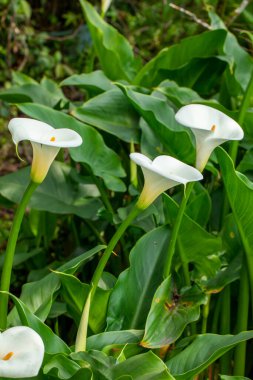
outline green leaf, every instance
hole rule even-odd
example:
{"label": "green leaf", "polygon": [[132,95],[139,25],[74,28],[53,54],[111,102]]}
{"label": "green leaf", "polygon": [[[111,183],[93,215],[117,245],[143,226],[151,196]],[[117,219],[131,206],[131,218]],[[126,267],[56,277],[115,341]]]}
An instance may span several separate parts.
{"label": "green leaf", "polygon": [[[79,325],[81,316],[83,309],[85,303],[91,287],[87,284],[82,283],[79,279],[72,275],[64,273],[57,271],[53,271],[60,279],[63,286],[61,293],[69,309],[70,313],[74,319],[77,326]],[[89,321],[89,325],[93,332],[96,334],[102,331],[105,326],[107,306],[111,290],[106,290],[98,288],[94,297],[93,302],[90,309]]]}
{"label": "green leaf", "polygon": [[[31,117],[47,123],[56,128],[70,128],[80,134],[83,140],[83,144],[79,147],[70,149],[71,158],[77,162],[82,162],[89,165],[95,175],[103,178],[110,189],[117,191],[117,190],[124,191],[126,186],[119,179],[119,177],[125,177],[125,172],[122,166],[119,156],[111,149],[106,146],[102,137],[95,129],[78,121],[72,117],[61,112],[36,104],[25,104],[18,107],[22,112]],[[119,180],[121,184],[115,185],[115,180]]]}
{"label": "green leaf", "polygon": [[163,154],[170,154],[180,159],[184,159],[188,162],[193,162],[195,154],[191,138],[188,129],[179,125],[175,120],[173,109],[168,105],[166,101],[151,95],[142,94],[134,91],[129,87],[118,84],[131,103],[147,123],[154,133],[163,144],[165,151]]}
{"label": "green leaf", "polygon": [[[93,219],[96,215],[96,213],[101,206],[101,201],[97,198],[83,198],[82,187],[74,186],[73,188],[74,183],[70,178],[71,169],[69,166],[59,162],[54,162],[52,165],[46,178],[40,186],[36,190],[33,195],[29,204],[33,209],[47,211],[52,213],[63,214],[74,214],[86,219]],[[13,202],[18,203],[20,200],[30,180],[30,168],[28,167],[7,175],[0,178],[0,194]]]}
{"label": "green leaf", "polygon": [[[155,86],[164,80],[170,78],[170,71],[174,71],[185,66],[194,59],[199,58],[207,58],[221,55],[225,39],[227,34],[225,30],[216,30],[214,31],[209,31],[196,36],[185,38],[180,43],[164,49],[154,58],[143,67],[135,78],[135,83],[143,86],[150,87]],[[192,67],[188,74],[188,77],[193,76]],[[200,71],[200,67],[198,67],[198,72]]]}
{"label": "green leaf", "polygon": [[[64,355],[60,354],[53,356],[53,358],[44,366],[43,370],[43,374],[55,377],[58,379],[69,379],[77,373],[81,368],[78,364]],[[90,372],[87,368],[88,373]]]}
{"label": "green leaf", "polygon": [[194,191],[191,195],[189,200],[187,204],[187,212],[188,216],[201,226],[203,227],[208,223],[210,216],[212,206],[211,201],[211,199],[209,193],[205,187],[199,182],[196,182],[194,186]]}
{"label": "green leaf", "polygon": [[185,87],[180,87],[175,81],[165,80],[157,87],[155,88],[155,92],[158,92],[163,94],[179,108],[190,103],[194,103],[195,102],[199,103],[205,100],[199,96],[198,93],[189,88]]}
{"label": "green leaf", "polygon": [[171,280],[171,277],[167,277],[158,288],[154,296],[149,314],[148,315],[145,327],[145,332],[144,337],[141,343],[142,346],[148,348],[157,348],[167,346],[176,341],[181,335],[186,325],[197,320],[198,320],[200,312],[198,303],[188,302],[184,299],[181,301],[176,299],[174,293],[174,285]]}
{"label": "green leaf", "polygon": [[95,127],[111,134],[124,141],[138,143],[139,141],[139,128],[138,124],[139,118],[135,111],[129,102],[118,88],[105,92],[89,100],[81,107],[77,108],[72,111],[72,115],[78,119]]}
{"label": "green leaf", "polygon": [[80,0],[81,5],[84,12],[94,45],[96,53],[99,59],[102,68],[106,75],[112,80],[123,79],[130,81],[132,80],[136,73],[136,61],[134,57],[133,51],[128,41],[113,27],[105,22],[99,15],[91,4],[84,0]]}
{"label": "green leaf", "polygon": [[72,275],[63,272],[55,271],[53,273],[59,278],[62,285],[61,294],[63,298],[66,303],[70,314],[76,323],[77,327],[79,325],[80,319],[84,304],[88,295],[90,289],[90,285],[82,283],[79,279]]}
{"label": "green leaf", "polygon": [[189,380],[201,372],[225,353],[238,344],[247,340],[253,338],[253,331],[248,331],[246,332],[242,332],[236,335],[227,335],[205,334],[197,336],[193,342],[185,349],[171,359],[166,362],[166,364],[177,380]]}
{"label": "green leaf", "polygon": [[213,278],[206,279],[201,281],[202,284],[208,292],[218,292],[227,285],[239,279],[240,279],[241,268],[242,260],[242,255],[238,254],[238,256],[233,259],[228,265],[226,268],[223,268],[219,271],[217,273]]}
{"label": "green leaf", "polygon": [[[55,293],[59,290],[60,286],[60,281],[58,277],[53,273],[49,273],[40,280],[35,282],[31,282],[24,285],[23,284],[20,300],[28,307],[30,311],[37,315],[41,320],[45,320],[47,317],[51,308]],[[83,265],[102,249],[105,247],[103,246],[98,246],[88,251],[69,261],[57,268],[58,272],[74,273]],[[8,320],[9,324],[15,325],[19,323],[18,322],[16,312],[14,308],[9,315]]]}
{"label": "green leaf", "polygon": [[253,183],[249,181],[247,177],[240,173],[235,171],[233,163],[231,159],[225,151],[220,147],[217,151],[217,155],[221,169],[224,183],[229,201],[242,241],[242,242],[246,255],[251,284],[253,280],[253,253],[252,249],[253,243],[253,233],[252,235],[253,225],[252,213],[253,205]]}
{"label": "green leaf", "polygon": [[[227,31],[227,35],[225,41],[223,49],[225,54],[231,61],[230,67],[227,70],[228,77],[227,80],[229,88],[230,86],[230,81],[236,79],[237,85],[241,87],[244,90],[246,90],[248,84],[253,71],[253,62],[252,58],[238,42],[235,36],[231,32]],[[211,27],[219,29],[224,28],[226,31],[226,27],[223,22],[218,15],[211,11],[209,11],[209,16],[211,20]]]}
{"label": "green leaf", "polygon": [[19,71],[12,71],[12,78],[13,84],[17,86],[21,86],[25,84],[38,84],[38,82],[31,77]]}
{"label": "green leaf", "polygon": [[92,372],[94,376],[94,379],[103,380],[110,380],[112,379],[111,370],[114,365],[115,365],[116,361],[116,359],[112,357],[105,355],[103,352],[92,350],[88,352],[81,352],[73,353],[70,355],[72,359],[76,361],[80,366],[85,367],[91,368]]}
{"label": "green leaf", "polygon": [[119,379],[123,378],[120,376],[128,375],[132,376],[132,380],[166,380],[164,379],[172,380],[175,378],[169,373],[168,369],[161,359],[158,358],[153,352],[149,351],[149,352],[143,354],[137,355],[122,362],[113,367],[112,374],[113,372],[113,379]]}
{"label": "green leaf", "polygon": [[146,234],[136,243],[130,254],[130,268],[121,273],[112,293],[109,301],[107,322],[108,324],[107,331],[115,330],[136,329],[141,329],[144,327],[147,315],[155,292],[157,288],[161,283],[163,279],[163,268],[169,240],[169,229],[166,226],[157,228]]}
{"label": "green leaf", "polygon": [[45,352],[49,354],[55,354],[60,352],[63,353],[69,353],[70,351],[69,347],[56,335],[54,334],[52,330],[30,311],[28,307],[19,299],[13,295],[10,295],[17,309],[18,313],[23,325],[31,327],[34,330],[40,335],[43,340],[45,347]]}
{"label": "green leaf", "polygon": [[109,331],[88,337],[87,342],[87,350],[97,350],[102,351],[106,346],[115,345],[124,345],[132,343],[139,343],[143,336],[144,331],[142,330],[124,330],[122,331]]}
{"label": "green leaf", "polygon": [[61,101],[67,101],[62,91],[55,82],[50,79],[43,78],[40,84],[38,83],[29,83],[23,84],[19,86],[14,86],[9,89],[0,91],[0,99],[1,99],[9,103],[23,103],[32,102],[36,103],[50,107],[54,107]]}
{"label": "green leaf", "polygon": [[107,78],[103,71],[99,70],[90,73],[76,74],[73,75],[69,77],[62,81],[60,85],[63,86],[76,86],[80,88],[85,89],[92,92],[97,94],[110,90],[114,88],[114,86],[111,81]]}

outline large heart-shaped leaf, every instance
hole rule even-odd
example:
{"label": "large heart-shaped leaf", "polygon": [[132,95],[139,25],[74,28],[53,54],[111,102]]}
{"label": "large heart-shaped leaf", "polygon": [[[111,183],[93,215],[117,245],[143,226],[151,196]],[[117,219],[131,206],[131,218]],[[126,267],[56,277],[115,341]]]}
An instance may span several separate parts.
{"label": "large heart-shaped leaf", "polygon": [[161,283],[163,279],[163,269],[169,238],[169,231],[167,227],[160,227],[144,235],[137,243],[130,253],[130,268],[123,272],[120,276],[111,295],[109,302],[107,319],[108,325],[107,330],[138,329],[144,327],[147,315],[155,292],[157,288]]}
{"label": "large heart-shaped leaf", "polygon": [[116,88],[105,92],[87,101],[84,105],[73,110],[71,114],[78,119],[95,127],[111,134],[127,142],[132,142],[139,143],[139,125],[138,127],[139,118],[133,107],[118,88]]}
{"label": "large heart-shaped leaf", "polygon": [[[207,58],[222,55],[222,50],[224,43],[227,34],[225,30],[216,30],[214,31],[209,31],[196,36],[186,38],[179,43],[164,49],[141,69],[135,79],[135,83],[148,87],[157,85],[164,80],[170,78],[169,72],[183,67],[194,59],[199,58]],[[189,70],[188,77],[194,73]],[[198,67],[198,71],[200,72],[200,67]]]}

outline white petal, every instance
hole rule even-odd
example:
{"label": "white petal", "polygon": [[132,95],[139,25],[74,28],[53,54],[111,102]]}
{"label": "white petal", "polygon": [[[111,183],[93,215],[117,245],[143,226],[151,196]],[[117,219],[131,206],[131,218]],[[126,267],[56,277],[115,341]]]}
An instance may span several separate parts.
{"label": "white petal", "polygon": [[193,134],[195,129],[204,130],[208,132],[208,137],[220,139],[224,141],[231,140],[238,140],[242,139],[244,134],[242,129],[238,123],[234,120],[222,112],[218,110],[208,106],[199,104],[191,104],[183,107],[176,113],[175,117],[177,121],[184,126],[192,128]]}
{"label": "white petal", "polygon": [[32,142],[35,142],[43,144],[48,146],[52,146],[61,148],[68,147],[76,147],[81,145],[82,143],[82,139],[80,135],[76,132],[72,130],[63,128],[65,129],[54,129],[53,132],[48,133],[48,132],[43,134],[43,136],[39,139],[31,139]]}
{"label": "white petal", "polygon": [[158,173],[163,176],[167,178],[186,185],[187,182],[196,181],[203,179],[202,174],[196,169],[170,156],[163,155],[155,158],[152,164],[152,168]]}
{"label": "white petal", "polygon": [[143,167],[150,168],[152,164],[152,160],[151,160],[146,156],[140,153],[131,153],[130,156],[131,160],[132,160],[138,165]]}
{"label": "white petal", "polygon": [[8,127],[12,135],[13,140],[15,144],[19,143],[20,141],[27,140],[38,143],[43,144],[50,146],[61,147],[74,147],[78,146],[82,144],[82,139],[80,135],[76,132],[72,130],[66,128],[62,129],[56,129],[52,127],[46,123],[36,120],[27,118],[13,118],[9,123]]}
{"label": "white petal", "polygon": [[[6,378],[17,378],[32,377],[37,375],[40,369],[44,355],[44,345],[42,339],[35,331],[28,327],[18,326],[9,329],[0,334],[0,376]],[[13,356],[8,360],[1,360],[6,355],[11,352],[13,352]]]}
{"label": "white petal", "polygon": [[172,157],[163,155],[157,157],[152,161],[144,155],[139,153],[133,153],[129,155],[132,160],[142,167],[145,181],[143,189],[138,202],[138,206],[141,208],[146,208],[150,204],[163,192],[174,186],[192,181],[197,181],[203,178],[202,174],[196,169]]}
{"label": "white petal", "polygon": [[17,144],[21,141],[26,140],[36,141],[37,139],[40,140],[43,136],[44,133],[48,133],[48,134],[52,133],[55,129],[49,125],[43,122],[32,119],[26,118],[14,118],[9,121],[8,127],[12,135],[13,140],[15,144]]}

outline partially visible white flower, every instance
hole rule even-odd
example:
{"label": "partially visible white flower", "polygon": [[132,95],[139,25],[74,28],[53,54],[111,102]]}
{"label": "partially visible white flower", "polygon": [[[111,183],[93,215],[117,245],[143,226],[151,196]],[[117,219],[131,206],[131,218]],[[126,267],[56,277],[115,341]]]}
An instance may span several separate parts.
{"label": "partially visible white flower", "polygon": [[137,164],[141,166],[144,177],[144,186],[139,198],[137,206],[143,209],[147,207],[163,192],[177,185],[181,184],[185,185],[189,182],[198,181],[203,178],[202,174],[196,169],[170,156],[163,155],[156,157],[153,161],[144,155],[139,153],[131,153],[130,158]]}
{"label": "partially visible white flower", "polygon": [[103,15],[105,15],[110,6],[112,2],[112,0],[102,0],[101,3],[102,16]]}
{"label": "partially visible white flower", "polygon": [[37,376],[41,367],[44,355],[44,344],[39,334],[38,334],[31,328],[22,326],[19,326],[8,329],[0,334],[0,378],[27,378]]}
{"label": "partially visible white flower", "polygon": [[21,141],[26,140],[30,140],[33,148],[33,157],[31,173],[31,179],[36,183],[40,183],[44,180],[51,165],[61,147],[75,147],[82,144],[82,137],[76,132],[69,129],[56,129],[45,123],[37,120],[26,118],[13,118],[9,123],[8,127],[12,135],[13,140],[16,145]]}
{"label": "partially visible white flower", "polygon": [[241,140],[244,135],[243,130],[237,122],[222,112],[206,105],[196,104],[191,104],[183,107],[176,113],[175,117],[178,123],[190,128],[194,134],[196,139],[196,168],[201,171],[203,170],[213,150],[222,143],[229,140]]}

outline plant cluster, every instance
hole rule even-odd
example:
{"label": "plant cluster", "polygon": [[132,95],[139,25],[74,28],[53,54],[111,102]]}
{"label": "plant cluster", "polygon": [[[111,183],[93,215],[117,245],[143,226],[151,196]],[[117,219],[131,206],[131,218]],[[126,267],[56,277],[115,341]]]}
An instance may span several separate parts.
{"label": "plant cluster", "polygon": [[[15,85],[0,92],[0,100],[17,107],[19,117],[11,120],[8,125],[19,156],[23,157],[19,142],[30,139],[32,146],[31,159],[32,169],[25,167],[0,178],[0,202],[6,206],[18,203],[5,254],[1,259],[0,327],[3,332],[0,336],[0,376],[14,378],[91,380],[205,379],[240,380],[252,375],[252,366],[253,250],[253,186],[252,182],[253,116],[253,60],[213,10],[209,10],[209,31],[184,39],[162,50],[144,65],[126,38],[104,20],[105,7],[101,16],[87,0],[80,0],[93,46],[93,61],[97,60],[100,69],[69,76],[59,84],[46,76],[40,81],[19,72],[14,73]],[[73,91],[79,95],[75,98],[67,97]]]}

